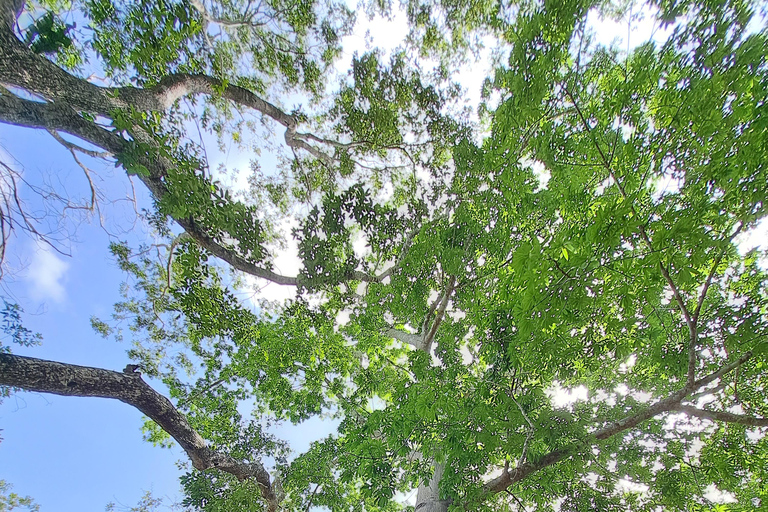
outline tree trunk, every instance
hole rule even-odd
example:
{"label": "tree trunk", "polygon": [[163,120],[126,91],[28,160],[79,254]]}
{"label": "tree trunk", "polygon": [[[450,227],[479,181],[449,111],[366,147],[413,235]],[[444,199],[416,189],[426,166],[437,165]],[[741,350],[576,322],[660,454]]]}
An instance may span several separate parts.
{"label": "tree trunk", "polygon": [[418,486],[415,510],[419,512],[447,512],[448,508],[450,504],[450,500],[441,500],[439,494],[439,485],[444,473],[445,468],[445,464],[434,463],[434,472],[429,482],[429,485],[422,485]]}

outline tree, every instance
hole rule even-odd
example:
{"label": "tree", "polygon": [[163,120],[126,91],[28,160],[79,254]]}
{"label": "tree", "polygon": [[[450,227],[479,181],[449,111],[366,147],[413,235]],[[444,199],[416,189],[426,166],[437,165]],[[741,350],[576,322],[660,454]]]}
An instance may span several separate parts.
{"label": "tree", "polygon": [[39,511],[39,506],[35,504],[33,500],[29,497],[23,497],[11,491],[11,487],[5,480],[0,480],[0,507],[3,512],[10,511],[14,509],[22,507],[34,512]]}
{"label": "tree", "polygon": [[[110,157],[147,186],[156,200],[155,226],[167,240],[153,260],[147,248],[111,247],[133,284],[115,315],[131,320],[137,344],[123,373],[0,353],[0,384],[26,390],[119,399],[147,414],[150,440],[179,442],[195,467],[181,480],[189,509],[400,510],[395,493],[418,488],[415,510],[696,510],[711,507],[705,491],[711,484],[732,496],[734,510],[766,506],[765,361],[768,297],[762,251],[739,252],[738,235],[752,231],[764,217],[767,189],[766,34],[754,5],[743,2],[655,2],[648,6],[671,35],[624,52],[592,42],[586,19],[591,12],[630,17],[634,6],[581,1],[520,3],[514,8],[493,2],[407,3],[412,46],[384,64],[376,52],[355,58],[351,73],[328,102],[323,72],[337,54],[351,15],[343,5],[270,2],[174,3],[89,1],[71,6],[89,25],[84,36],[62,20],[64,6],[46,2],[39,8],[2,0],[0,120],[48,130],[74,152]],[[192,119],[222,137],[245,140],[254,114],[282,126],[292,157],[281,170],[253,176],[259,196],[241,202],[212,178],[199,145],[187,134]],[[486,83],[485,130],[478,132],[450,106],[460,92],[442,78],[482,37],[495,37],[504,56]],[[339,419],[339,432],[289,461],[287,447],[262,427],[266,417],[296,422],[322,413]],[[227,268],[297,289],[295,300],[252,310],[227,281]],[[269,250],[279,219],[297,215],[300,205],[310,205],[294,231],[303,265],[298,277],[277,274]],[[313,102],[309,110],[289,112],[263,98],[282,87],[301,88]],[[586,389],[588,398],[555,405],[556,389]],[[419,71],[414,55],[432,55],[439,66],[434,77]],[[164,379],[170,399],[145,384],[140,372]],[[83,77],[91,67],[107,76],[108,86],[97,86]],[[245,420],[236,407],[242,401],[254,402],[254,420]],[[108,322],[93,320],[104,335],[116,332]],[[82,140],[110,154],[104,156],[82,146]]]}

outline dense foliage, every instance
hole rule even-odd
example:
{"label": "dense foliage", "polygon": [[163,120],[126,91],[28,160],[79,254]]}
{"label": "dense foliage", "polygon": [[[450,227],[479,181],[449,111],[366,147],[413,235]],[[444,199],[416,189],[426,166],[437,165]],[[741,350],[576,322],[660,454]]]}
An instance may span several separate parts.
{"label": "dense foliage", "polygon": [[[761,225],[768,196],[768,39],[761,4],[742,1],[655,1],[644,5],[590,1],[406,3],[409,42],[389,57],[376,50],[354,57],[348,74],[328,80],[355,17],[346,5],[331,2],[95,0],[68,2],[27,3],[4,35],[0,71],[0,120],[49,130],[74,152],[85,152],[71,136],[90,142],[146,184],[157,202],[152,224],[165,243],[147,247],[111,246],[130,283],[113,319],[92,319],[99,333],[134,339],[131,355],[144,373],[164,379],[172,402],[213,451],[271,471],[272,481],[197,464],[182,479],[185,508],[211,511],[268,509],[400,510],[404,493],[418,488],[416,510],[751,510],[768,506],[767,381],[768,283],[762,249],[741,250],[738,241]],[[284,130],[285,145],[263,146],[282,154],[277,163],[255,157],[246,200],[217,182],[192,127],[196,121],[209,139],[235,140],[245,151],[259,145],[264,124]],[[460,86],[451,82],[452,71],[490,44],[495,48],[494,72],[485,83],[479,123],[462,110]],[[593,21],[601,15],[639,24],[638,11],[665,35],[627,49],[596,43]],[[297,455],[270,428],[276,420],[299,423],[315,415],[338,421],[338,432]],[[284,303],[242,299],[243,277],[295,287],[295,298]],[[274,266],[285,239],[295,239],[302,266],[297,276],[279,275]],[[164,423],[147,422],[146,438],[161,445],[179,437]],[[12,304],[5,307],[14,336],[30,341]],[[365,7],[371,13],[391,14],[396,7],[382,1]],[[96,70],[110,87],[95,86],[84,78]],[[131,332],[118,331],[113,320],[128,320]],[[564,390],[578,390],[579,399],[562,400]],[[20,90],[46,99],[32,102]],[[292,112],[281,106],[303,100]]]}

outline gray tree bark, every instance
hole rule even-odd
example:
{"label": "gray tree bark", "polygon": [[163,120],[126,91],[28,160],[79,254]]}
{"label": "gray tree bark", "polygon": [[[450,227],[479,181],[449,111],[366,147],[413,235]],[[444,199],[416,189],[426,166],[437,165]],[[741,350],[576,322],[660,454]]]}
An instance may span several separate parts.
{"label": "gray tree bark", "polygon": [[134,407],[153,420],[166,432],[173,437],[185,451],[196,469],[203,470],[214,468],[232,474],[241,480],[252,479],[258,483],[269,511],[277,511],[282,496],[277,492],[268,472],[260,462],[246,463],[211,449],[204,440],[191,426],[184,415],[165,397],[157,392],[144,382],[140,375],[128,367],[122,372],[62,363],[4,353],[0,357],[0,385],[26,390],[67,396],[96,397],[116,399]]}
{"label": "gray tree bark", "polygon": [[445,464],[434,463],[434,471],[432,477],[427,485],[420,485],[417,490],[417,495],[415,509],[420,512],[447,512],[451,502],[450,500],[441,499],[439,492],[439,485],[443,477],[445,469]]}

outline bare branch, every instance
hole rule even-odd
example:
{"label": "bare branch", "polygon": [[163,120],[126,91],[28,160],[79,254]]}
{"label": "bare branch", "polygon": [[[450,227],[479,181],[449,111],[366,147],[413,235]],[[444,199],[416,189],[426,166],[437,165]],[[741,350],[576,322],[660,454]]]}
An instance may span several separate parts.
{"label": "bare branch", "polygon": [[[447,288],[443,293],[442,298],[440,301],[440,305],[435,314],[435,319],[429,331],[424,333],[426,334],[423,343],[423,349],[428,352],[429,352],[431,344],[439,326],[443,320],[449,299],[454,290],[456,280],[455,276],[451,276]],[[437,303],[437,300],[430,310],[434,312],[434,307]]]}
{"label": "bare branch", "polygon": [[96,209],[97,203],[97,191],[92,179],[90,169],[85,165],[82,162],[77,156],[76,152],[70,148],[70,151],[75,161],[82,170],[88,182],[90,190],[91,197],[90,204],[87,209],[92,212]]}
{"label": "bare branch", "polygon": [[319,143],[324,144],[340,149],[351,149],[368,144],[371,144],[367,141],[360,141],[345,143],[317,136],[311,133],[306,133],[296,132],[294,137],[301,139],[308,139]]}
{"label": "bare branch", "polygon": [[105,151],[96,151],[87,149],[66,140],[56,131],[48,129],[47,131],[54,137],[54,139],[70,151],[75,152],[75,151],[95,158],[108,158],[113,156],[112,153]]}
{"label": "bare branch", "polygon": [[267,23],[260,23],[249,20],[237,21],[221,19],[211,15],[200,0],[191,0],[191,5],[200,12],[206,23],[214,23],[225,27],[236,28],[244,26],[249,26],[255,28],[263,26]]}
{"label": "bare branch", "polygon": [[2,248],[0,252],[0,266],[2,265],[7,243],[11,235],[17,228],[28,233],[36,240],[48,246],[53,250],[62,255],[69,256],[68,252],[59,245],[60,240],[55,231],[41,232],[39,228],[46,214],[28,210],[19,193],[22,184],[44,201],[52,200],[64,203],[64,209],[75,209],[82,208],[72,204],[54,192],[42,189],[25,180],[21,173],[3,161],[0,161],[0,223],[0,233]]}
{"label": "bare branch", "polygon": [[172,106],[175,101],[183,97],[196,94],[217,95],[245,107],[253,109],[271,118],[286,127],[297,126],[297,121],[295,117],[256,95],[247,89],[235,85],[225,84],[215,78],[206,75],[196,74],[173,74],[162,79],[158,85],[149,89],[122,88],[114,89],[118,96],[130,97],[133,106],[145,110],[164,110]]}
{"label": "bare branch", "polygon": [[404,343],[412,346],[417,349],[421,347],[422,339],[420,335],[410,333],[392,328],[388,328],[384,333],[386,335],[396,339]]}
{"label": "bare branch", "polygon": [[326,166],[331,166],[335,163],[335,159],[330,155],[324,152],[308,143],[303,138],[296,136],[295,126],[289,126],[284,135],[285,141],[288,146],[295,149],[302,149],[304,150],[317,159],[323,162]]}
{"label": "bare branch", "polygon": [[88,208],[92,213],[96,207],[97,201],[97,191],[92,179],[90,170],[77,156],[77,151],[96,158],[105,158],[112,155],[107,152],[99,152],[86,149],[67,141],[54,130],[49,130],[48,131],[54,138],[58,142],[70,151],[74,160],[83,171],[89,185],[91,196],[90,204]]}
{"label": "bare branch", "polygon": [[735,423],[747,426],[762,427],[768,427],[768,418],[761,418],[721,411],[712,411],[701,409],[688,405],[677,405],[674,410],[683,412],[690,416],[693,416],[715,422]]}

